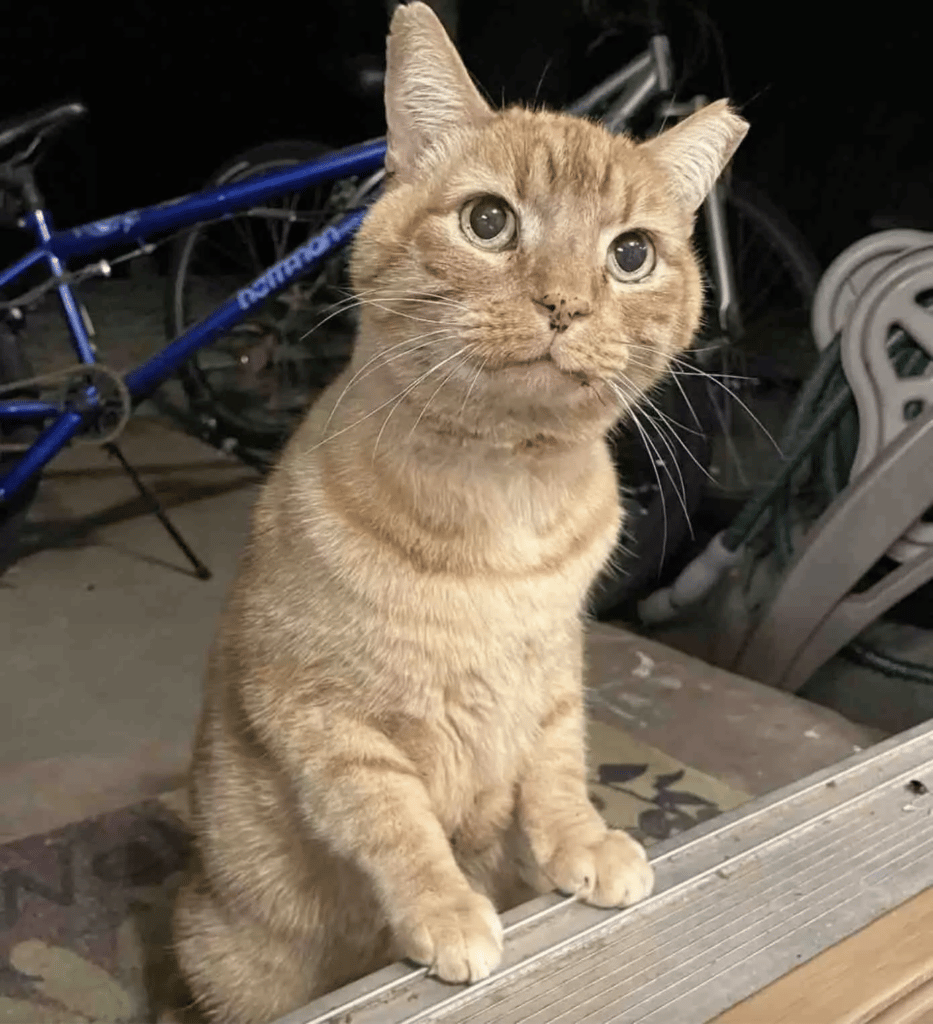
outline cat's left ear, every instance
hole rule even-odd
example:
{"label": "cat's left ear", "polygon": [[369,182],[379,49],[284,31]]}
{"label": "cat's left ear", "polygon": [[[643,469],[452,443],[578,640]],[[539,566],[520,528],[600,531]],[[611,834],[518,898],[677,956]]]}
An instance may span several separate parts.
{"label": "cat's left ear", "polygon": [[422,152],[457,129],[480,127],[493,118],[493,112],[479,94],[457,52],[436,15],[425,3],[415,2],[398,6],[392,18],[387,47],[387,70],[385,84],[385,99],[388,134],[386,169],[401,179],[413,171]]}
{"label": "cat's left ear", "polygon": [[699,208],[748,131],[749,124],[731,109],[727,100],[723,99],[700,109],[674,127],[643,145],[667,171],[675,191],[692,213]]}

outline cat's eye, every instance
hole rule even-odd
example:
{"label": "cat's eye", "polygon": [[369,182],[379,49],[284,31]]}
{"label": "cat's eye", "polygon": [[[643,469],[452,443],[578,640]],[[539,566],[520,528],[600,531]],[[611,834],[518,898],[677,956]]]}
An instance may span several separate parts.
{"label": "cat's eye", "polygon": [[630,283],[642,280],[653,271],[656,260],[655,249],[649,236],[644,231],[634,230],[619,235],[610,244],[607,257],[607,265],[610,272],[616,279],[624,283]]}
{"label": "cat's eye", "polygon": [[517,219],[511,207],[501,198],[491,195],[484,195],[470,201],[462,208],[460,218],[461,227],[468,240],[478,247],[489,250],[501,250],[506,248],[514,241],[517,231]]}

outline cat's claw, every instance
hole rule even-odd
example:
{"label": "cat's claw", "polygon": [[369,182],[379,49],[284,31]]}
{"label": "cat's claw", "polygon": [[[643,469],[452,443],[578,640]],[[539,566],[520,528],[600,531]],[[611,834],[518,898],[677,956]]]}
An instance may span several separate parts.
{"label": "cat's claw", "polygon": [[474,982],[486,978],[500,963],[503,945],[503,933],[501,923],[493,905],[486,897],[471,890],[440,900],[432,900],[430,905],[396,927],[396,936],[404,955],[429,968],[429,972],[450,983]]}
{"label": "cat's claw", "polygon": [[588,844],[572,838],[558,844],[547,863],[542,865],[542,871],[557,890],[599,907],[624,907],[639,901],[651,894],[654,882],[654,875],[643,847],[622,830],[607,829],[599,839]]}

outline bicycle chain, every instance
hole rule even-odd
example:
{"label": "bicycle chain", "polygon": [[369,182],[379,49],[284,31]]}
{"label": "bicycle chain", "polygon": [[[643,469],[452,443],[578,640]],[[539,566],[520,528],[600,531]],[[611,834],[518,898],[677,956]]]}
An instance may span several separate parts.
{"label": "bicycle chain", "polygon": [[[24,390],[53,386],[60,388],[61,392],[55,403],[61,406],[63,411],[70,404],[74,405],[74,397],[69,395],[68,381],[73,378],[76,387],[83,389],[94,387],[102,396],[97,403],[88,402],[87,413],[97,412],[96,421],[88,433],[74,437],[75,443],[105,445],[113,442],[123,433],[132,413],[132,399],[121,375],[116,371],[102,364],[95,363],[59,370],[12,382],[0,384],[0,398],[6,393],[16,392],[21,395]],[[31,447],[31,443],[4,442],[0,436],[0,452],[25,452]],[[100,426],[105,416],[109,420],[115,414],[117,420],[101,431]],[[118,409],[113,406],[114,399],[120,403]]]}

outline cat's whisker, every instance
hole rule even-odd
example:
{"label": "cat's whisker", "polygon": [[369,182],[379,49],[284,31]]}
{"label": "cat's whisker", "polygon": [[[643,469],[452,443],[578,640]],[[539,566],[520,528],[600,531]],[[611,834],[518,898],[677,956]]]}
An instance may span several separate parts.
{"label": "cat's whisker", "polygon": [[689,346],[689,352],[699,355],[722,350],[724,346],[722,342],[718,341],[715,341],[702,346]]}
{"label": "cat's whisker", "polygon": [[[653,422],[649,416],[649,420],[655,428],[659,435],[665,435],[678,443],[692,462],[710,482],[715,483],[715,479],[700,461],[679,434],[677,428],[669,423]],[[676,453],[673,453],[682,482],[683,480],[679,462],[676,458]],[[688,431],[696,436],[704,436],[702,432],[694,431]],[[661,429],[663,424],[665,430]]]}
{"label": "cat's whisker", "polygon": [[[357,383],[360,383],[373,373],[388,365],[424,349],[439,345],[452,340],[457,336],[453,334],[442,334],[440,336],[402,350],[375,362],[364,374],[361,370]],[[368,362],[373,363],[373,359]]]}
{"label": "cat's whisker", "polygon": [[704,430],[690,427],[670,415],[659,406],[647,395],[642,398],[648,405],[654,415],[664,422],[664,423],[672,432],[677,433],[681,431],[694,436],[701,437],[705,435]]}
{"label": "cat's whisker", "polygon": [[[736,380],[745,382],[754,383],[756,377],[731,372],[715,373],[704,369],[696,363],[680,356],[673,356],[670,362],[673,369],[685,376],[693,375],[700,376],[708,376],[724,380]],[[692,350],[693,352],[710,351],[716,351],[721,346],[710,346],[703,350]]]}
{"label": "cat's whisker", "polygon": [[736,381],[753,384],[755,381],[755,377],[733,373],[714,373],[703,369],[688,363],[684,363],[681,365],[672,365],[670,371],[672,374],[683,377],[705,377],[722,381]]}
{"label": "cat's whisker", "polygon": [[[718,386],[725,394],[731,397],[755,424],[772,445],[777,453],[783,457],[783,453],[777,441],[750,407],[732,390],[714,375],[696,367],[697,375],[707,379]],[[713,400],[712,405],[718,408],[718,404]],[[730,375],[730,379],[736,379]],[[730,439],[726,439],[728,444]],[[686,376],[691,374],[683,374]]]}
{"label": "cat's whisker", "polygon": [[[648,414],[648,422],[654,429],[667,450],[676,470],[679,479],[675,480],[668,461],[664,459],[657,447],[651,442],[641,426],[637,416],[637,396],[629,396],[634,398],[629,411],[646,444],[650,444],[649,453],[659,460],[660,465],[663,466],[681,506],[688,524],[690,519],[686,501],[686,487],[679,461],[676,452],[663,432]],[[619,382],[614,382],[617,387]]]}
{"label": "cat's whisker", "polygon": [[[367,304],[384,303],[400,301],[447,305],[456,310],[469,309],[466,305],[444,297],[430,298],[405,293],[391,294],[386,293],[377,288],[347,294],[347,297],[329,305],[327,315],[302,334],[299,340],[303,340],[335,317]],[[424,321],[454,326],[454,322],[426,319]],[[386,310],[390,312],[398,312],[393,310]]]}
{"label": "cat's whisker", "polygon": [[610,387],[623,406],[623,412],[627,412],[631,406],[639,400],[639,390],[635,385],[622,374],[614,370],[600,372],[598,379]]}
{"label": "cat's whisker", "polygon": [[[685,402],[699,429],[692,432],[698,436],[704,436],[706,432],[702,430],[702,425],[690,399],[677,377],[675,375],[674,380]],[[691,459],[709,481],[714,484],[718,483],[706,466],[703,465],[682,439],[675,432],[675,436]]]}
{"label": "cat's whisker", "polygon": [[352,292],[347,290],[345,295],[349,298],[370,298],[380,301],[396,301],[419,302],[427,304],[448,305],[455,309],[472,310],[468,304],[451,298],[447,296],[427,291],[410,291],[403,289],[398,289],[390,291],[380,287],[375,287],[370,289]]}
{"label": "cat's whisker", "polygon": [[[698,436],[703,436],[704,433],[694,412],[694,418],[701,429],[695,430],[675,419],[666,412],[651,398],[650,394],[646,392],[642,394],[639,400],[645,403],[650,407],[654,414],[664,420],[667,425],[673,430],[682,430],[688,433]],[[633,385],[633,394],[638,394],[638,389]],[[614,379],[620,380],[625,379],[616,375]],[[692,405],[691,412],[693,412]]]}
{"label": "cat's whisker", "polygon": [[383,404],[380,409],[394,402],[377,435],[373,449],[372,460],[375,464],[379,444],[391,418],[394,413],[408,395],[420,384],[430,376],[453,359],[463,354],[468,350],[467,345],[433,366],[404,389],[401,394]]}
{"label": "cat's whisker", "polygon": [[381,286],[365,289],[352,289],[336,287],[332,290],[339,292],[343,297],[339,302],[343,302],[365,297],[408,298],[415,300],[431,301],[431,293],[419,293],[400,290],[389,291]]}
{"label": "cat's whisker", "polygon": [[385,293],[386,299],[420,302],[428,304],[446,305],[453,308],[473,312],[472,308],[469,304],[438,293],[426,292],[404,292],[392,294]]}
{"label": "cat's whisker", "polygon": [[[658,434],[662,436],[661,421],[667,426],[666,434],[677,442],[690,459],[711,483],[717,482],[706,467],[701,463],[679,435],[678,428],[698,436],[705,434],[698,416],[678,377],[706,377],[718,384],[725,393],[733,397],[753,419],[779,452],[780,451],[773,437],[745,404],[724,384],[717,377],[682,360],[678,357],[672,357],[670,372],[699,429],[694,430],[667,415],[648,395],[642,395],[639,401],[647,403],[659,418],[657,422],[649,416],[649,421]],[[737,466],[741,478],[745,481],[745,474],[742,469],[740,456],[719,403],[711,401],[733,464]],[[649,369],[653,368],[633,358],[634,365]],[[677,369],[678,362],[689,369],[686,371]],[[678,466],[678,474],[683,477],[676,459],[674,464]]]}
{"label": "cat's whisker", "polygon": [[443,379],[441,383],[427,400],[406,438],[406,442],[410,441],[430,405],[441,390],[456,374],[460,370],[469,362],[470,356],[470,352],[468,351],[462,361],[454,366],[453,370]]}
{"label": "cat's whisker", "polygon": [[729,453],[730,462],[735,468],[743,487],[749,487],[749,482],[744,470],[743,464],[727,423],[724,411],[716,401],[710,401],[719,424],[719,430]]}
{"label": "cat's whisker", "polygon": [[384,304],[381,300],[367,299],[363,304],[382,310],[395,316],[403,317],[418,322],[440,324],[453,327],[458,325],[456,321],[445,321],[417,316],[394,309]]}
{"label": "cat's whisker", "polygon": [[684,369],[677,367],[671,367],[670,374],[681,377],[704,377],[717,380],[724,382],[729,381],[737,381],[747,383],[754,383],[756,378],[730,373],[723,373],[719,374],[697,369]]}
{"label": "cat's whisker", "polygon": [[680,361],[678,356],[671,356],[664,358],[650,357],[633,347],[626,350],[626,365],[644,371],[649,374],[659,382],[663,380],[665,373],[670,372],[673,366]]}
{"label": "cat's whisker", "polygon": [[[702,428],[699,418],[678,379],[680,377],[698,377],[707,379],[717,385],[726,394],[732,397],[768,439],[778,453],[782,454],[779,446],[773,436],[751,409],[724,381],[753,381],[754,378],[730,374],[719,375],[711,373],[675,355],[670,361],[669,372],[679,388],[702,434]],[[633,364],[647,370],[655,369],[649,363],[639,360],[633,352],[628,355]],[[717,408],[717,416],[725,434],[730,434],[716,400],[710,403]],[[683,429],[696,433],[685,425],[671,420]],[[727,436],[726,443],[735,446],[730,437]]]}
{"label": "cat's whisker", "polygon": [[330,307],[331,311],[323,319],[316,323],[306,331],[299,337],[299,341],[303,341],[325,324],[337,316],[349,312],[363,304],[364,303],[355,297],[352,301],[344,301],[334,304]]}
{"label": "cat's whisker", "polygon": [[[696,436],[700,437],[705,436],[704,432],[690,430],[669,417],[661,410],[656,408],[646,417],[660,437],[668,437],[679,445],[690,459],[708,480],[714,483],[716,482],[705,466],[699,460],[679,434],[679,429],[683,429]],[[678,473],[683,480],[676,452],[671,452],[678,467]],[[656,415],[660,419],[654,419]]]}
{"label": "cat's whisker", "polygon": [[680,383],[675,377],[675,382],[699,429],[695,430],[672,418],[645,394],[642,399],[649,402],[655,414],[661,421],[653,424],[660,434],[662,422],[666,429],[667,435],[677,442],[689,458],[711,483],[716,483],[715,479],[708,470],[699,460],[680,435],[680,429],[697,437],[705,437],[707,433],[703,428],[690,400]]}
{"label": "cat's whisker", "polygon": [[[456,339],[457,335],[452,332],[444,333],[444,329],[427,333],[432,335],[436,334],[440,335],[398,352],[388,357],[387,353],[392,351],[396,346],[386,350],[387,357],[380,363],[367,371],[360,379],[364,379],[380,367],[396,361],[425,348]],[[411,341],[426,337],[426,335],[421,335]]]}
{"label": "cat's whisker", "polygon": [[698,432],[703,433],[703,429],[702,424],[691,400],[681,382],[679,376],[676,372],[672,372],[671,376],[680,393],[683,400],[690,412],[698,429]]}
{"label": "cat's whisker", "polygon": [[473,390],[477,382],[488,362],[488,357],[486,357],[477,369],[475,374],[465,395],[459,412],[459,416],[462,417],[468,401]]}
{"label": "cat's whisker", "polygon": [[420,383],[422,378],[418,378],[413,384],[409,385],[401,395],[394,396],[368,412],[354,422],[332,434],[323,437],[322,440],[308,449],[309,453],[314,452],[324,444],[332,440],[353,429],[363,422],[393,403],[398,401],[405,397],[407,393]]}
{"label": "cat's whisker", "polygon": [[653,450],[653,446],[641,425],[633,409],[632,414],[632,421],[639,433],[648,451],[653,470],[661,498],[662,516],[663,525],[661,561],[659,564],[663,564],[666,554],[666,549],[668,534],[668,520],[665,495],[655,458],[650,457]]}
{"label": "cat's whisker", "polygon": [[417,344],[427,339],[433,340],[433,336],[444,334],[445,328],[439,328],[411,338],[406,338],[386,349],[380,349],[358,369],[346,386],[340,397],[350,388],[371,365],[386,357],[391,353],[410,346],[412,352],[423,345]]}
{"label": "cat's whisker", "polygon": [[378,301],[363,297],[342,303],[334,304],[337,308],[333,308],[330,313],[311,327],[300,336],[299,340],[303,341],[329,321],[335,317],[367,305],[382,309],[387,312],[423,323],[431,323],[446,327],[457,327],[456,321],[418,317],[389,308]]}
{"label": "cat's whisker", "polygon": [[[678,479],[675,480],[668,461],[662,456],[656,445],[652,443],[650,447],[650,453],[659,458],[667,474],[688,523],[690,518],[686,506],[686,484],[677,454],[661,424],[653,419],[648,411],[642,410],[646,415],[648,425],[652,427],[665,446],[677,472]],[[647,434],[642,430],[637,412],[639,395],[633,392],[629,396],[631,403],[630,412],[644,440],[647,441]],[[690,454],[684,445],[684,451]]]}
{"label": "cat's whisker", "polygon": [[[420,349],[448,340],[449,336],[444,336],[444,329],[441,328],[413,338],[408,338],[384,350],[380,350],[374,355],[361,367],[355,373],[345,386],[332,407],[322,431],[326,435],[327,430],[340,404],[352,386],[365,378],[367,369],[372,366],[370,373],[381,365]],[[392,352],[397,352],[396,356],[389,357]],[[441,337],[430,337],[433,335],[441,335]],[[425,337],[430,340],[424,342]],[[402,352],[397,351],[404,348]]]}
{"label": "cat's whisker", "polygon": [[429,304],[446,305],[456,309],[470,310],[470,306],[466,303],[439,294],[426,291],[410,290],[404,288],[389,290],[382,287],[376,287],[364,290],[347,291],[347,298],[359,298],[380,301],[395,301],[418,302]]}

